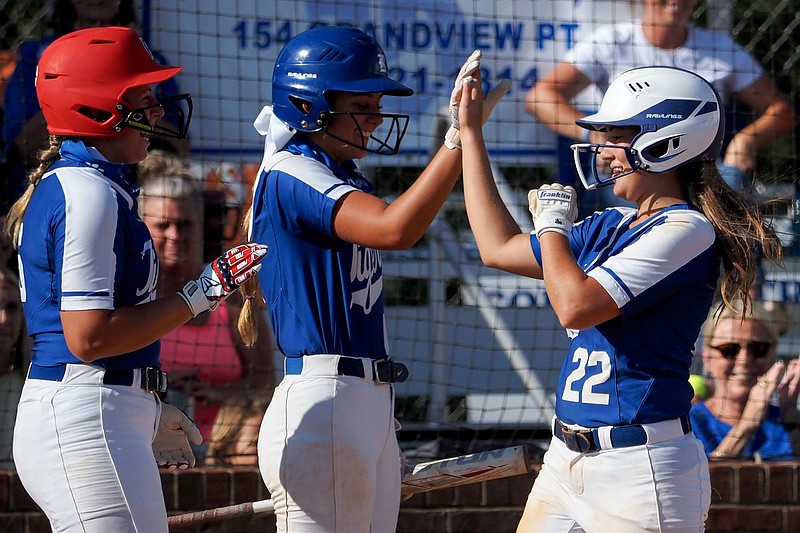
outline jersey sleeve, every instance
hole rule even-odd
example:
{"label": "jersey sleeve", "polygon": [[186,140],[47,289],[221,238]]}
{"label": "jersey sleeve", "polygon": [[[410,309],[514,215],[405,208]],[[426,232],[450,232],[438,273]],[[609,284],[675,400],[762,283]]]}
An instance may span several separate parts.
{"label": "jersey sleeve", "polygon": [[287,221],[297,234],[309,229],[333,237],[333,213],[336,203],[347,194],[357,189],[334,176],[328,168],[308,158],[293,158],[290,164],[281,166],[281,170],[275,170],[277,182],[278,203],[283,213],[288,217]]}
{"label": "jersey sleeve", "polygon": [[114,248],[119,216],[116,192],[100,179],[78,179],[77,174],[83,171],[74,171],[63,177],[59,177],[64,195],[64,212],[62,220],[56,231],[55,248],[56,276],[60,278],[60,310],[113,309],[114,287],[117,257]]}
{"label": "jersey sleeve", "polygon": [[682,211],[669,214],[650,223],[634,241],[587,273],[600,283],[621,309],[633,299],[657,284],[666,290],[669,285],[676,289],[696,278],[692,275],[681,276],[678,272],[712,246],[715,241],[715,232],[710,223],[701,214],[691,211]]}

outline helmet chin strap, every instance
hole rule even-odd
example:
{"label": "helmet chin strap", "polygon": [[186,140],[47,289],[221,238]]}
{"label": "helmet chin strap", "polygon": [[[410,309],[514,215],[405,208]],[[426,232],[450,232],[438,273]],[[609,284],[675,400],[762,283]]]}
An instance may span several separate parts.
{"label": "helmet chin strap", "polygon": [[[390,125],[386,134],[382,139],[370,134],[369,139],[378,145],[376,148],[370,148],[368,140],[360,144],[356,144],[329,131],[329,125],[324,130],[326,134],[339,141],[344,143],[349,146],[380,155],[396,155],[399,151],[399,147],[408,126],[409,116],[400,114],[364,113],[357,113],[332,111],[329,115],[344,115],[349,116],[358,129],[360,138],[365,139],[362,129],[358,123],[356,116],[379,116],[385,121],[390,121]],[[393,146],[388,142],[394,135],[395,141]]]}

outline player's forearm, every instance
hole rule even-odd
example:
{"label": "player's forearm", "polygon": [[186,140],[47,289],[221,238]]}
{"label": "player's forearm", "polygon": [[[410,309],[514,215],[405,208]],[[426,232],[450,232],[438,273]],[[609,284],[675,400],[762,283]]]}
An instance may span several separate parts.
{"label": "player's forearm", "polygon": [[400,232],[399,241],[394,247],[400,249],[412,247],[422,236],[428,228],[444,204],[456,183],[461,172],[461,154],[459,150],[452,150],[442,147],[437,153],[412,186],[393,202],[389,206],[386,211],[388,227]]}
{"label": "player's forearm", "polygon": [[111,311],[101,310],[71,311],[62,311],[61,318],[67,344],[72,354],[85,362],[90,362],[100,359],[128,353],[148,346],[169,332],[191,319],[192,315],[184,301],[176,294],[140,305],[121,307]]}
{"label": "player's forearm", "polygon": [[509,212],[500,195],[496,185],[481,130],[464,128],[461,134],[464,165],[463,176],[463,184],[466,209],[470,225],[484,263],[491,267],[504,269],[503,264],[503,245],[513,237],[521,233],[521,229]]}
{"label": "player's forearm", "polygon": [[567,237],[556,232],[547,232],[540,236],[543,275],[548,298],[562,326],[569,329],[587,329],[619,315],[619,310],[613,300],[597,281],[586,275],[575,260]]}

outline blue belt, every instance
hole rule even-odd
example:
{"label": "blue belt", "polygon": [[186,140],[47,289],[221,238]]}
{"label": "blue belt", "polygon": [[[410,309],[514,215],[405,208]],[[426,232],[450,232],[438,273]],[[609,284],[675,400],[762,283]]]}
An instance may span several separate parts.
{"label": "blue belt", "polygon": [[[408,378],[409,373],[407,368],[404,364],[388,360],[374,360],[372,363],[372,375],[365,377],[364,364],[362,359],[344,356],[340,356],[337,363],[337,371],[339,375],[355,377],[377,381],[383,383],[392,383],[405,382]],[[288,375],[301,375],[303,367],[303,356],[299,357],[287,357],[285,360],[285,373]]]}
{"label": "blue belt", "polygon": [[[141,379],[139,384],[142,389],[153,392],[166,392],[168,385],[167,374],[154,367],[144,367],[140,369]],[[50,381],[61,382],[66,372],[66,364],[54,366],[42,366],[31,364],[28,374],[28,378]],[[132,386],[135,378],[135,369],[122,369],[118,370],[106,370],[103,377],[103,383],[109,385]]]}
{"label": "blue belt", "polygon": [[[609,430],[611,446],[601,446],[598,428],[590,429],[572,429],[556,418],[553,427],[554,436],[564,442],[571,451],[579,453],[586,453],[611,448],[620,448],[644,445],[649,443],[647,433],[642,425],[614,426]],[[692,431],[689,416],[683,416],[679,418],[681,429],[684,435]]]}

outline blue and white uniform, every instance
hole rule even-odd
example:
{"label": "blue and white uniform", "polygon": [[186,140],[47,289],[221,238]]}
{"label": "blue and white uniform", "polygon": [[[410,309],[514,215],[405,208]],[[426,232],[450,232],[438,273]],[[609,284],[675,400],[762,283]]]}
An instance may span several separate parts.
{"label": "blue and white uniform", "polygon": [[259,436],[259,467],[275,504],[278,531],[311,531],[390,532],[396,529],[401,474],[400,453],[395,434],[393,386],[375,380],[373,361],[388,359],[383,303],[382,261],[379,251],[338,239],[332,230],[335,204],[350,192],[372,190],[351,160],[340,165],[309,141],[296,135],[282,151],[268,158],[254,188],[251,241],[271,247],[258,278],[269,311],[278,348],[286,357],[286,376],[278,386],[266,412]]}
{"label": "blue and white uniform", "polygon": [[127,166],[109,163],[98,151],[79,141],[63,140],[60,158],[37,184],[23,220],[19,249],[20,284],[27,327],[33,341],[32,363],[20,401],[14,438],[14,458],[23,486],[36,501],[47,502],[48,517],[56,530],[105,531],[167,531],[166,515],[157,465],[151,448],[161,409],[157,397],[141,388],[141,367],[158,366],[159,342],[130,353],[83,363],[68,350],[60,317],[61,311],[106,310],[147,302],[155,298],[158,264],[150,233],[137,214],[138,188],[127,180]]}
{"label": "blue and white uniform", "polygon": [[[667,208],[634,228],[628,228],[637,215],[635,209],[616,208],[597,213],[576,224],[570,236],[571,247],[578,263],[587,274],[601,284],[618,305],[621,316],[588,329],[569,332],[571,338],[570,349],[561,370],[556,401],[556,411],[562,422],[590,427],[651,423],[688,415],[693,391],[688,379],[695,342],[712,302],[720,265],[713,228],[704,215],[684,203]],[[532,246],[538,262],[542,259],[538,240],[532,236]]]}
{"label": "blue and white uniform", "polygon": [[[711,304],[720,270],[720,259],[713,227],[703,214],[685,203],[668,207],[631,229],[630,224],[637,218],[635,209],[619,207],[596,213],[574,226],[568,239],[579,266],[608,292],[620,308],[621,316],[584,330],[569,330],[570,348],[561,370],[557,391],[553,438],[530,498],[554,504],[552,514],[542,513],[549,522],[534,524],[544,531],[567,531],[579,524],[590,530],[599,523],[594,509],[603,508],[602,520],[620,516],[618,524],[603,522],[599,531],[666,531],[672,526],[701,532],[711,493],[706,460],[701,443],[691,434],[688,418],[693,393],[688,378],[695,342]],[[537,261],[542,265],[542,250],[534,233],[530,242]]]}
{"label": "blue and white uniform", "polygon": [[270,246],[269,268],[263,268],[259,277],[272,322],[277,346],[286,357],[295,358],[305,355],[323,353],[383,359],[388,355],[384,324],[382,264],[380,251],[342,241],[333,234],[333,211],[338,200],[351,191],[371,192],[372,186],[358,171],[353,161],[340,166],[309,142],[292,140],[284,150],[300,158],[289,158],[280,168],[260,177],[254,189],[253,241]]}

